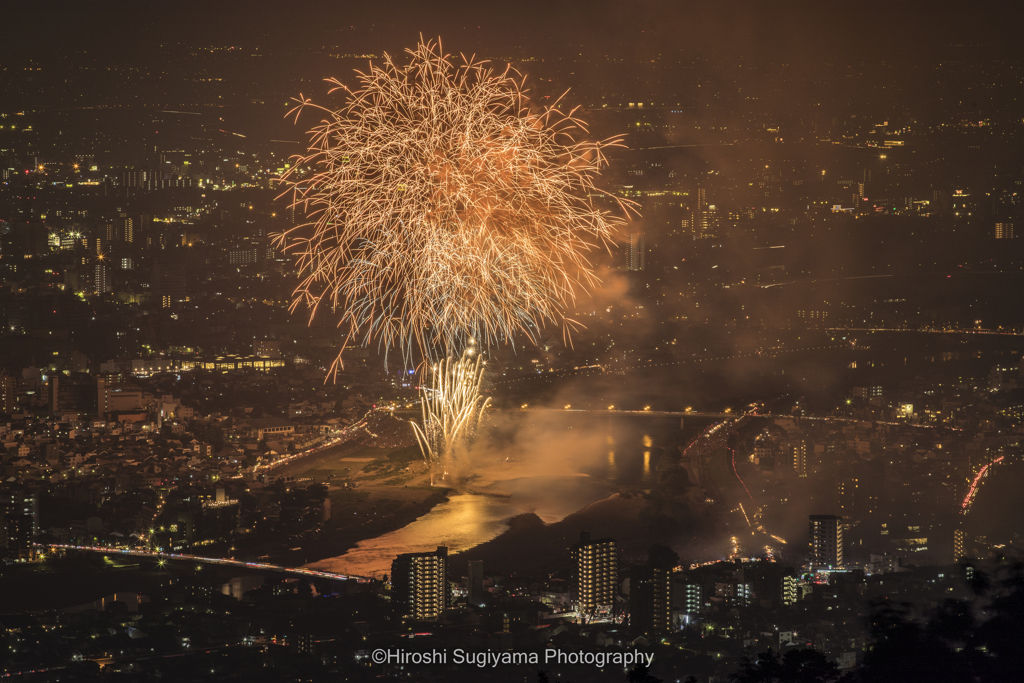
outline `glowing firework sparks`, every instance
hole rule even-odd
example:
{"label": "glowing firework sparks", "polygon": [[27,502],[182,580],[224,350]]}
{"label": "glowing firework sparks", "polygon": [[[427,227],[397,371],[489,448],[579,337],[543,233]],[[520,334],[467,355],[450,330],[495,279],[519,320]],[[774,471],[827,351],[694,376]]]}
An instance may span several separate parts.
{"label": "glowing firework sparks", "polygon": [[[619,137],[597,142],[585,140],[586,128],[572,110],[564,114],[557,104],[540,108],[530,105],[519,74],[509,67],[500,73],[469,58],[457,64],[434,43],[421,41],[403,66],[388,57],[359,76],[355,90],[330,80],[350,97],[343,108],[331,112],[312,132],[312,145],[279,180],[290,190],[293,207],[305,213],[308,222],[275,237],[280,248],[296,253],[301,281],[294,293],[291,310],[306,306],[311,319],[328,309],[344,332],[344,343],[330,370],[336,375],[347,344],[376,342],[386,352],[397,347],[408,362],[417,350],[431,379],[421,391],[424,423],[413,428],[433,474],[447,475],[459,450],[470,444],[488,402],[480,397],[481,362],[474,349],[454,360],[470,339],[483,344],[513,342],[517,334],[534,340],[545,325],[560,325],[567,339],[576,323],[565,316],[579,290],[597,283],[587,253],[609,245],[612,235],[635,205],[599,190],[594,183],[605,163],[604,148],[620,145]],[[598,207],[594,197],[607,196],[614,212]],[[311,103],[303,97],[295,115]],[[427,370],[432,359],[447,357]]]}
{"label": "glowing firework sparks", "polygon": [[729,556],[729,560],[734,560],[740,556],[740,550],[738,541],[737,537],[733,536],[730,540],[731,546],[731,551]]}
{"label": "glowing firework sparks", "polygon": [[[294,206],[304,211],[309,222],[277,236],[277,245],[297,254],[301,281],[294,294],[292,309],[307,306],[312,320],[323,308],[337,316],[347,343],[377,343],[386,350],[397,347],[408,360],[417,349],[426,359],[457,355],[471,336],[486,344],[512,342],[517,334],[533,340],[546,324],[560,325],[567,336],[575,324],[565,316],[578,291],[597,282],[586,253],[607,244],[634,204],[613,198],[617,213],[598,208],[593,196],[612,196],[597,189],[594,182],[605,164],[604,148],[621,144],[618,138],[595,142],[579,139],[587,130],[574,111],[532,107],[526,97],[521,76],[509,67],[499,74],[482,62],[464,59],[458,65],[433,42],[420,43],[403,66],[385,56],[383,64],[357,74],[360,86],[352,90],[335,80],[329,81],[349,95],[346,106],[328,115],[312,132],[312,146],[280,179],[290,190]],[[331,370],[336,373],[342,360],[340,352]],[[295,113],[311,103],[303,98]]]}
{"label": "glowing firework sparks", "polygon": [[431,385],[421,387],[422,425],[412,424],[422,451],[430,467],[432,484],[436,475],[446,478],[460,453],[470,445],[480,424],[483,413],[490,401],[480,396],[480,386],[483,375],[482,359],[471,346],[458,361],[448,358],[433,366],[430,371]]}

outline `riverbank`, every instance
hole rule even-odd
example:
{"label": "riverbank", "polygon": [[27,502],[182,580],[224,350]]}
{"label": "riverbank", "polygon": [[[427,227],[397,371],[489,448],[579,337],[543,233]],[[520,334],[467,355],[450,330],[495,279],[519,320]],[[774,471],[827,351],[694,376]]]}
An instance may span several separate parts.
{"label": "riverbank", "polygon": [[359,490],[332,489],[329,493],[331,501],[347,501],[342,505],[332,502],[332,521],[325,524],[324,530],[315,536],[301,540],[301,545],[269,554],[269,563],[289,567],[316,564],[324,560],[343,555],[365,541],[399,530],[428,514],[437,506],[448,500],[449,491],[445,489],[394,487],[382,486]]}
{"label": "riverbank", "polygon": [[357,442],[350,442],[283,466],[277,474],[299,480],[306,479],[328,485],[328,501],[325,505],[325,518],[317,530],[265,549],[259,553],[262,560],[283,566],[301,566],[344,554],[363,541],[377,537],[407,526],[447,500],[449,489],[430,486],[429,473],[416,446],[404,446],[396,448],[379,448]]}
{"label": "riverbank", "polygon": [[[524,513],[536,519],[540,524],[557,523],[571,515],[576,515],[616,492],[609,484],[581,475],[570,477],[520,477],[490,482],[478,481],[478,486],[448,491],[446,500],[404,527],[360,542],[349,552],[308,564],[311,568],[338,573],[375,576],[388,573],[395,557],[403,553],[429,552],[442,545],[448,547],[452,556],[498,538],[507,532],[511,521],[521,518]],[[610,515],[614,517],[622,515],[624,506],[620,504]]]}
{"label": "riverbank", "polygon": [[593,503],[555,523],[545,524],[535,513],[520,514],[509,521],[507,530],[493,539],[453,556],[449,563],[453,576],[466,575],[468,561],[483,560],[485,571],[537,575],[565,571],[569,565],[569,548],[578,541],[581,530],[589,532],[592,538],[613,538],[622,550],[625,560],[643,561],[650,546],[656,543],[670,545],[681,530],[652,525],[646,518],[647,501],[643,496],[617,493]]}

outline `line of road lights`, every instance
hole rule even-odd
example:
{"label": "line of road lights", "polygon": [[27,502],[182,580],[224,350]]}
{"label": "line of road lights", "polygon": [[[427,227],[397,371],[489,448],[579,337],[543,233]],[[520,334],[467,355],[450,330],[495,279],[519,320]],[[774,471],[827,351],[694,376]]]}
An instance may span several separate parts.
{"label": "line of road lights", "polygon": [[[648,412],[652,410],[651,405],[646,405],[641,412]],[[693,407],[686,407],[684,411],[686,413],[693,413]],[[612,411],[616,410],[615,404],[607,406],[607,410]],[[527,403],[523,403],[520,407],[521,410],[525,410],[529,407]],[[563,410],[570,410],[573,406],[570,404],[566,404],[563,408]],[[724,413],[728,414],[732,412],[731,408],[728,407],[723,410]],[[630,412],[637,412],[635,411],[627,411]]]}

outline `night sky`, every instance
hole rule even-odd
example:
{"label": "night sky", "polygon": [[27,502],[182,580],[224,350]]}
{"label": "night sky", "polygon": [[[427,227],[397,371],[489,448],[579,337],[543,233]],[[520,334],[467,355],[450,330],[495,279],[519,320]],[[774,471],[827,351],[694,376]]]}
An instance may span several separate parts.
{"label": "night sky", "polygon": [[846,56],[935,57],[950,44],[969,44],[975,49],[1019,53],[1018,29],[1024,10],[1016,3],[858,2],[669,2],[664,0],[564,2],[532,0],[513,3],[456,2],[306,2],[294,4],[275,2],[64,2],[12,3],[4,10],[6,30],[1,53],[41,56],[84,48],[101,52],[145,50],[153,39],[198,44],[314,44],[344,36],[356,47],[395,50],[410,43],[419,33],[443,36],[456,49],[480,50],[490,53],[520,46],[567,54],[582,47],[590,51],[613,52],[625,57],[682,49],[696,49],[710,56],[744,55],[753,59],[816,60]]}

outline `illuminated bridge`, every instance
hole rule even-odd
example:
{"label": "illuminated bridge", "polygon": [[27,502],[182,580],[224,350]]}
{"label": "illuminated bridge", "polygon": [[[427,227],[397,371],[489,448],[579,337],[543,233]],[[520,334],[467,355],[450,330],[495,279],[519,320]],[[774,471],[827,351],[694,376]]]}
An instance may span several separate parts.
{"label": "illuminated bridge", "polygon": [[211,558],[185,554],[154,552],[141,550],[55,544],[36,544],[40,548],[58,549],[100,553],[107,555],[119,555],[153,559],[159,562],[173,561],[217,565],[242,568],[258,571],[278,573],[307,578],[335,580],[353,580],[363,583],[370,581],[368,577],[340,574],[301,568],[292,568],[257,562],[251,562],[222,558]]}
{"label": "illuminated bridge", "polygon": [[597,409],[579,409],[567,407],[562,409],[552,408],[488,409],[488,413],[520,413],[527,414],[531,413],[552,414],[583,414],[634,417],[638,416],[657,417],[698,417],[722,419],[739,417],[742,413],[720,412],[674,411],[643,410]]}

